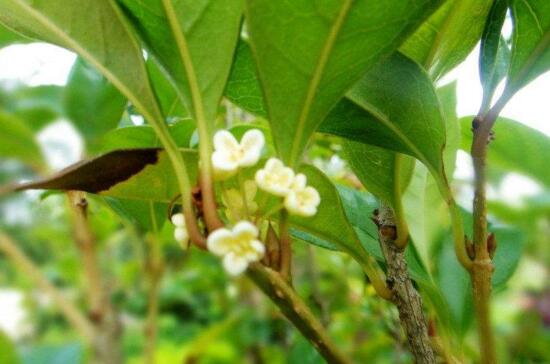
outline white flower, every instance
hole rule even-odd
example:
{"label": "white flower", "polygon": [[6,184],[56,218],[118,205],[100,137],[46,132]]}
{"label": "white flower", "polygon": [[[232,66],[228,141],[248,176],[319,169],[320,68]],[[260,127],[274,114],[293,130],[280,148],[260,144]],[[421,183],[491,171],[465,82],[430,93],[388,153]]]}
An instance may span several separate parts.
{"label": "white flower", "polygon": [[227,209],[226,213],[229,220],[236,222],[245,218],[247,214],[252,215],[258,210],[258,204],[254,201],[257,191],[256,183],[252,180],[246,180],[244,183],[244,199],[242,192],[236,189],[230,189],[224,192],[222,196],[222,199]]}
{"label": "white flower", "polygon": [[235,276],[240,274],[245,271],[249,263],[257,261],[261,259],[265,252],[265,247],[258,239],[258,229],[251,223],[247,221],[241,221],[234,226],[232,230],[225,228],[221,228],[216,230],[209,235],[207,239],[207,249],[217,256],[223,256],[223,265],[226,271],[231,275]]}
{"label": "white flower", "polygon": [[306,176],[302,174],[298,174],[295,178],[291,186],[289,193],[286,195],[284,203],[286,209],[292,214],[305,217],[309,217],[315,215],[317,212],[317,207],[321,201],[320,196],[317,190],[310,186],[306,186],[307,181]]}
{"label": "white flower", "polygon": [[212,164],[217,177],[222,179],[230,176],[236,172],[241,167],[249,167],[255,165],[259,160],[265,141],[263,133],[257,129],[250,129],[243,135],[240,144],[228,130],[219,130],[214,136],[214,151],[212,155]]}
{"label": "white flower", "polygon": [[255,177],[256,182],[261,189],[278,196],[286,196],[289,191],[294,178],[294,173],[292,169],[284,166],[283,162],[281,160],[274,158],[270,158],[266,163],[263,169],[257,170]]}
{"label": "white flower", "polygon": [[186,226],[184,215],[182,213],[178,213],[171,216],[171,221],[175,227],[174,233],[174,237],[176,241],[180,244],[183,249],[188,249],[189,235]]}

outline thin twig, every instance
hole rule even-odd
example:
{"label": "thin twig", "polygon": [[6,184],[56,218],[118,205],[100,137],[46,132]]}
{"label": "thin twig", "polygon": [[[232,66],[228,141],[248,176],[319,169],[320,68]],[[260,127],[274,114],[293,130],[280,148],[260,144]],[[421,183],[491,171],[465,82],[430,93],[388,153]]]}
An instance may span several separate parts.
{"label": "thin twig", "polygon": [[56,287],[47,280],[40,270],[25,254],[10,237],[0,231],[0,249],[12,262],[14,267],[21,271],[25,276],[29,278],[40,287],[40,289],[52,299],[69,322],[89,344],[94,341],[94,328],[92,324],[73,303],[68,300]]}
{"label": "thin twig", "polygon": [[397,230],[394,213],[390,207],[382,205],[379,211],[378,218],[379,237],[382,250],[386,259],[387,267],[387,284],[392,293],[391,301],[395,304],[398,310],[401,324],[405,331],[411,352],[415,359],[416,363],[427,363],[431,364],[436,362],[434,352],[432,348],[424,315],[421,297],[413,285],[409,275],[403,249],[396,245],[397,234]]}
{"label": "thin twig", "polygon": [[287,319],[291,322],[325,359],[328,363],[341,364],[352,364],[351,360],[345,356],[333,342],[327,334],[323,326],[289,284],[284,280],[280,274],[269,268],[264,267],[258,264],[254,264],[249,269],[247,274],[266,295],[276,304]]}

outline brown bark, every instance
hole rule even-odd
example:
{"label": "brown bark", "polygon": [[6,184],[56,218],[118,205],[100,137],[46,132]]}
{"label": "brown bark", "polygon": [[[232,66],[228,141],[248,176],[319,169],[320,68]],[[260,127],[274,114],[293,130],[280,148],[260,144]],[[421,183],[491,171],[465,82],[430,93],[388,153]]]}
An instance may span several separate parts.
{"label": "brown bark", "polygon": [[379,236],[381,247],[387,263],[387,284],[392,293],[391,301],[395,304],[398,310],[400,321],[406,335],[410,350],[414,357],[416,363],[428,364],[436,363],[435,356],[428,333],[427,325],[423,310],[422,300],[418,292],[413,285],[409,275],[403,249],[396,246],[395,241],[397,237],[395,221],[393,211],[388,206],[382,206],[378,216]]}

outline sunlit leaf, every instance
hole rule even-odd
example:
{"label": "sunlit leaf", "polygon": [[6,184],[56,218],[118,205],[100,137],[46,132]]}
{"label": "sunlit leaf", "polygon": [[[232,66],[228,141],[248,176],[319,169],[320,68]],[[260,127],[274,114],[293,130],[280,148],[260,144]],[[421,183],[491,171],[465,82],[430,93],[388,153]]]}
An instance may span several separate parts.
{"label": "sunlit leaf", "polygon": [[514,90],[517,90],[544,72],[550,69],[550,2],[543,0],[513,0],[511,5],[514,28],[512,36],[512,52],[508,77],[508,86]]}
{"label": "sunlit leaf", "polygon": [[394,54],[392,57],[376,66],[347,93],[346,98],[335,107],[321,125],[319,130],[360,142],[377,146],[413,156],[423,162],[438,179],[445,180],[442,154],[445,143],[445,127],[442,113],[437,95],[430,79],[417,64],[401,54]]}
{"label": "sunlit leaf", "polygon": [[381,2],[344,0],[319,4],[306,0],[287,2],[277,2],[266,0],[246,1],[247,27],[263,91],[277,149],[285,162],[293,166],[298,162],[313,133],[335,103],[342,97],[346,90],[383,56],[390,54],[420,22],[434,10],[439,1],[391,1]]}
{"label": "sunlit leaf", "polygon": [[492,4],[492,0],[448,0],[433,14],[425,21],[422,25],[401,47],[400,51],[413,59],[424,67],[434,79],[438,79],[463,61],[470,53],[481,37],[486,18]]}

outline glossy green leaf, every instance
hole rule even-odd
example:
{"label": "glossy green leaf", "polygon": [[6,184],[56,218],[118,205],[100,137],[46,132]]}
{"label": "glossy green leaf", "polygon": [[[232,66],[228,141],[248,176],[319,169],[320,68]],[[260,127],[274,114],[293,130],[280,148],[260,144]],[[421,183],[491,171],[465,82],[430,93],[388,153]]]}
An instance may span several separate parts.
{"label": "glossy green leaf", "polygon": [[508,86],[514,90],[517,90],[544,72],[550,69],[550,2],[543,0],[513,0],[511,5],[514,28],[512,36],[512,52],[508,77]]}
{"label": "glossy green leaf", "polygon": [[12,115],[0,113],[0,155],[4,158],[13,158],[25,163],[39,170],[44,167],[44,160],[39,146],[36,141],[32,130],[21,120]]}
{"label": "glossy green leaf", "polygon": [[159,232],[164,224],[168,219],[168,204],[162,203],[157,203],[152,201],[148,201],[121,199],[110,197],[103,197],[104,202],[114,211],[120,216],[128,221],[132,226],[136,227],[143,232]]}
{"label": "glossy green leaf", "polygon": [[115,128],[118,124],[126,107],[127,101],[125,97],[99,72],[80,57],[76,59],[71,71],[64,92],[64,104],[67,115],[88,143],[96,143],[98,138],[108,131]]}
{"label": "glossy green leaf", "polygon": [[301,0],[289,2],[264,0],[246,1],[247,27],[273,133],[275,143],[280,155],[287,164],[294,165],[298,162],[313,133],[335,103],[342,97],[349,87],[382,57],[394,51],[399,45],[435,7],[440,1],[397,1],[375,2],[365,0],[353,1],[349,0],[325,2],[321,4],[307,0]]}
{"label": "glossy green leaf", "polygon": [[199,123],[206,123],[208,128],[212,128],[230,69],[240,28],[242,13],[242,2],[238,0],[209,0],[193,1],[155,0],[144,2],[129,0],[119,0],[135,27],[139,32],[147,48],[170,77],[186,107]]}
{"label": "glossy green leaf", "polygon": [[483,94],[482,109],[484,113],[489,106],[493,95],[498,84],[505,76],[508,68],[510,52],[506,43],[501,34],[501,30],[505,19],[508,6],[508,0],[495,0],[487,18],[481,40],[479,62],[480,79],[483,89]]}
{"label": "glossy green leaf", "polygon": [[384,201],[393,207],[401,204],[401,195],[410,181],[414,167],[414,159],[410,157],[374,146],[362,143],[350,141],[344,141],[343,148],[346,159],[349,163],[350,167],[366,189],[378,198]]}
{"label": "glossy green leaf", "polygon": [[400,51],[413,59],[424,67],[434,79],[438,79],[463,61],[470,53],[478,42],[482,34],[486,18],[492,4],[492,0],[447,0],[439,9],[426,20],[422,26],[401,46]]}
{"label": "glossy green leaf", "polygon": [[[515,171],[526,175],[538,181],[546,186],[550,186],[550,175],[547,169],[547,164],[550,159],[550,137],[538,131],[511,119],[503,118],[498,118],[493,128],[496,138],[490,144],[488,150],[488,165],[499,167],[507,171]],[[460,120],[462,125],[462,141],[461,148],[469,152],[472,139],[472,134],[470,128],[472,117],[465,117]]]}
{"label": "glossy green leaf", "polygon": [[74,51],[103,74],[109,81],[119,89],[144,116],[147,120],[164,121],[149,82],[140,48],[130,32],[119,11],[110,1],[78,0],[68,2],[61,0],[40,0],[31,2],[24,0],[0,0],[0,21],[12,28],[39,39],[54,43]]}
{"label": "glossy green leaf", "polygon": [[431,80],[415,62],[397,52],[390,58],[376,66],[347,93],[347,97],[336,106],[320,126],[319,131],[334,134],[352,140],[377,146],[413,156],[423,162],[438,179],[444,180],[443,153],[445,142],[445,126],[439,101]]}

